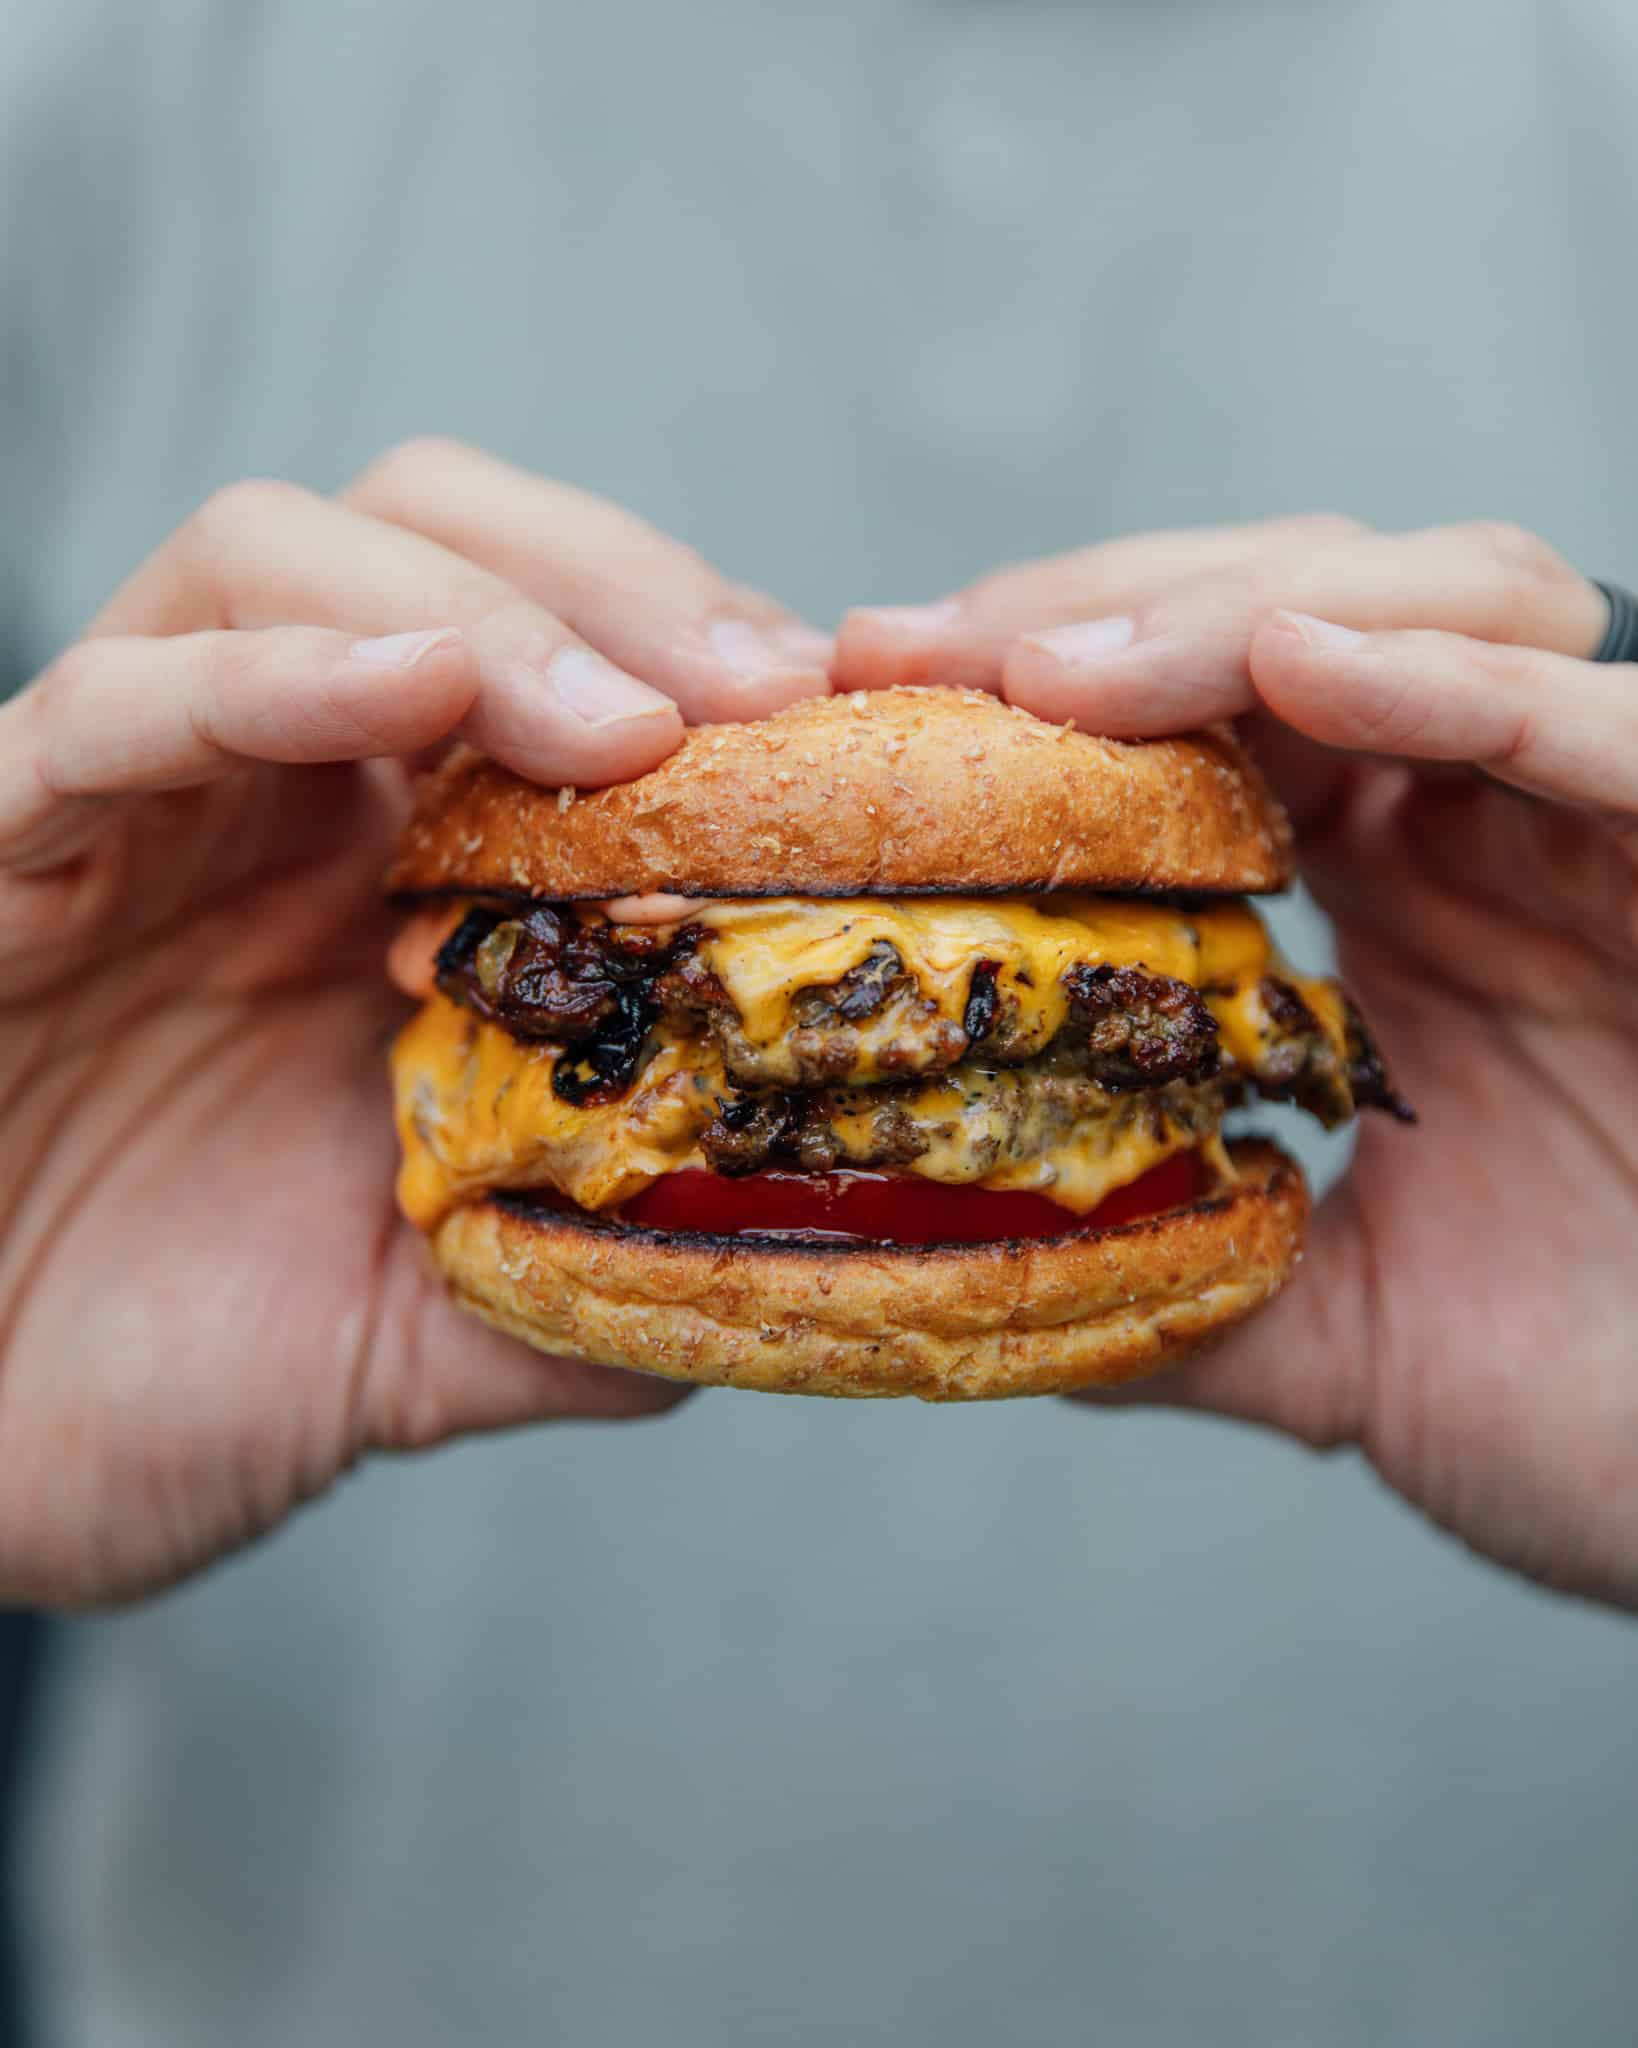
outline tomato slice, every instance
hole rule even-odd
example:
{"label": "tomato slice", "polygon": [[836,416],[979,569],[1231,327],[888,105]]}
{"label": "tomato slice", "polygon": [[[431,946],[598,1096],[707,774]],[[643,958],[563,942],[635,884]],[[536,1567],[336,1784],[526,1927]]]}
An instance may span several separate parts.
{"label": "tomato slice", "polygon": [[1078,1230],[1106,1228],[1186,1204],[1198,1197],[1204,1183],[1200,1161],[1194,1151],[1174,1155],[1107,1197],[1090,1214],[1078,1215],[1039,1193],[942,1184],[911,1175],[854,1170],[812,1174],[773,1170],[732,1178],[689,1168],[662,1177],[623,1207],[620,1220],[653,1229],[899,1244],[960,1243],[1059,1236]]}

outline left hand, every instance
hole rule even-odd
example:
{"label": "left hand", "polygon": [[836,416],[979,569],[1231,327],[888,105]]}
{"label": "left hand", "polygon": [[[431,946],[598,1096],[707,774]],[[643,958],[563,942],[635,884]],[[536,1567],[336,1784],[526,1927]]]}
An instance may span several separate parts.
{"label": "left hand", "polygon": [[941,607],[854,614],[843,628],[833,677],[845,689],[909,681],[976,683],[1046,717],[1110,736],[1153,736],[1240,716],[1293,814],[1305,878],[1336,922],[1342,966],[1423,1124],[1418,1132],[1362,1127],[1354,1170],[1322,1206],[1299,1274],[1277,1303],[1219,1347],[1136,1394],[1261,1421],[1315,1445],[1359,1445],[1400,1492],[1477,1549],[1547,1583],[1638,1609],[1638,785],[1638,669],[1592,664],[1608,615],[1598,589],[1534,536],[1491,523],[1394,536],[1322,519],[1132,539],[993,576]]}
{"label": "left hand", "polygon": [[531,1351],[459,1311],[393,1199],[394,1150],[384,1052],[407,1009],[384,973],[393,922],[380,882],[408,804],[408,767],[460,736],[546,786],[600,786],[642,775],[676,750],[688,718],[756,717],[828,687],[814,632],[621,508],[446,442],[414,441],[375,462],[339,502],[257,480],[219,492],[139,567],[81,639],[0,712],[0,1602],[78,1607],[126,1599],[168,1584],[272,1526],[362,1458],[524,1422],[654,1414],[679,1398],[667,1382]]}

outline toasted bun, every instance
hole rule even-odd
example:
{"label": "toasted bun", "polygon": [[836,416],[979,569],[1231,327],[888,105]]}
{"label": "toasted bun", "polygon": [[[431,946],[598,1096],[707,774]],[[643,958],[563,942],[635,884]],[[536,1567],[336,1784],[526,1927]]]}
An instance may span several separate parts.
{"label": "toasted bun", "polygon": [[437,1230],[433,1248],[457,1298],[497,1326],[540,1348],[681,1380],[777,1392],[862,1397],[913,1395],[932,1401],[977,1400],[1112,1385],[1146,1374],[1248,1315],[1282,1286],[1296,1258],[1309,1200],[1299,1169],[1272,1145],[1250,1141],[1232,1149],[1240,1182],[1187,1208],[1104,1231],[994,1244],[862,1249],[665,1232],[580,1220],[500,1197],[457,1211]]}
{"label": "toasted bun", "polygon": [[567,900],[659,891],[718,897],[1062,890],[1263,892],[1290,881],[1290,832],[1284,814],[1228,728],[1150,742],[1108,741],[1047,724],[984,693],[932,688],[805,700],[762,722],[694,728],[667,762],[637,781],[587,794],[545,791],[463,748],[425,780],[388,887],[401,894],[468,891]]}

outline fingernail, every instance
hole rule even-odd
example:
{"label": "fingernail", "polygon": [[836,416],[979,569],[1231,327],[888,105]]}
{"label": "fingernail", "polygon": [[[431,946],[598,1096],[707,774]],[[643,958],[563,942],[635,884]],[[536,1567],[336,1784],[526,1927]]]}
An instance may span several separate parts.
{"label": "fingernail", "polygon": [[1280,611],[1275,618],[1293,630],[1307,644],[1319,650],[1342,650],[1356,648],[1367,640],[1366,634],[1314,616],[1292,611]]}
{"label": "fingernail", "polygon": [[1025,636],[1026,644],[1044,651],[1068,668],[1093,665],[1129,646],[1134,636],[1135,626],[1131,616],[1117,615],[1045,630]]}
{"label": "fingernail", "polygon": [[868,622],[893,632],[918,636],[938,633],[955,624],[962,610],[958,600],[947,599],[936,602],[918,605],[859,607],[851,615],[854,619]]}
{"label": "fingernail", "polygon": [[630,720],[674,714],[673,701],[622,670],[588,647],[569,646],[558,649],[547,664],[546,677],[558,701],[575,717],[589,726],[599,727]]}
{"label": "fingernail", "polygon": [[826,638],[803,626],[782,625],[763,628],[741,619],[716,620],[708,629],[707,638],[715,655],[740,676],[751,681],[774,675],[787,675],[798,668],[825,668],[830,650]]}
{"label": "fingernail", "polygon": [[457,629],[446,628],[406,632],[356,641],[349,650],[349,660],[362,665],[392,671],[407,671],[436,649],[452,645],[461,638]]}

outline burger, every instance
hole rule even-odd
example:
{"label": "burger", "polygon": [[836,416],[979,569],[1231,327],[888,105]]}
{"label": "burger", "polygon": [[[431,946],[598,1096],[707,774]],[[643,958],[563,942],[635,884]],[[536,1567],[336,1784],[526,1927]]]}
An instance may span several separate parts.
{"label": "burger", "polygon": [[540,788],[463,749],[424,779],[388,887],[413,914],[393,950],[394,976],[421,1004],[391,1052],[402,1162],[398,1196],[462,1304],[536,1347],[681,1380],[823,1395],[980,1399],[1117,1383],[1158,1367],[1248,1316],[1286,1281],[1309,1206],[1299,1168],[1268,1141],[1224,1139],[1224,1114],[1249,1095],[1296,1103],[1332,1127],[1367,1105],[1407,1117],[1353,1003],[1334,981],[1297,978],[1278,958],[1248,898],[1290,882],[1290,827],[1228,729],[1144,743],[1102,741],[965,690],[899,690],[802,702],[762,722],[697,728],[665,764],[632,783],[591,793]]}

